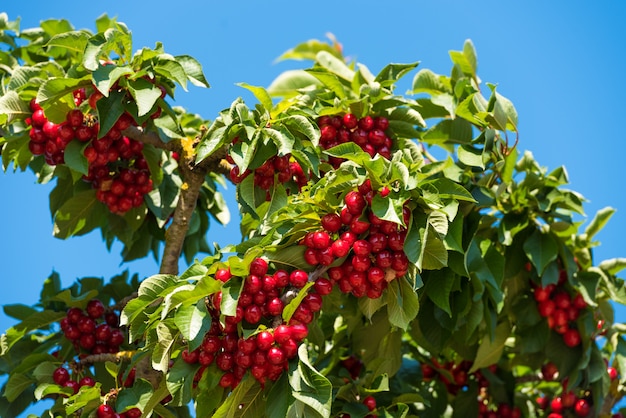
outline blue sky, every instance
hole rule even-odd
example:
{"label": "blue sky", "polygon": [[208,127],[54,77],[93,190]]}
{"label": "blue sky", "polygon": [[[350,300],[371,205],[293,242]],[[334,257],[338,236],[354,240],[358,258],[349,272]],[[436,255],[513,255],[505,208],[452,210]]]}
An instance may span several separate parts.
{"label": "blue sky", "polygon": [[[137,2],[110,0],[106,2],[82,2],[59,0],[47,2],[5,2],[4,9],[12,20],[19,16],[25,29],[47,18],[67,18],[78,28],[94,28],[94,19],[104,12],[126,23],[133,32],[135,49],[161,42],[169,53],[194,55],[203,65],[212,89],[190,88],[189,92],[178,91],[176,103],[210,120],[239,96],[251,99],[235,82],[267,86],[281,71],[309,63],[274,62],[282,52],[309,38],[323,39],[331,31],[344,46],[344,51],[376,72],[389,62],[421,62],[420,67],[447,74],[450,68],[448,50],[461,49],[465,39],[471,38],[478,52],[478,72],[483,82],[497,83],[499,92],[513,101],[519,114],[520,149],[532,151],[539,163],[552,169],[564,164],[570,175],[571,187],[589,200],[585,207],[589,218],[599,209],[610,205],[618,210],[606,229],[596,237],[603,243],[595,252],[596,261],[626,255],[626,249],[621,240],[626,232],[626,189],[621,182],[624,174],[620,123],[626,111],[626,84],[621,80],[626,64],[624,51],[626,3],[617,1],[597,3],[580,1],[520,2],[484,1],[428,1],[344,2],[323,0],[314,2],[272,1],[264,2],[166,1]],[[0,243],[3,282],[0,303],[35,303],[43,280],[55,269],[67,286],[78,277],[95,276],[109,278],[125,268],[144,277],[157,272],[157,264],[150,258],[121,266],[120,246],[116,246],[108,253],[98,233],[62,241],[53,238],[47,196],[52,187],[36,185],[32,172],[0,174],[1,215],[3,239]],[[224,245],[239,237],[232,187],[227,193],[235,220],[227,229],[215,224],[208,239]],[[0,313],[0,329],[6,329],[13,322]],[[398,91],[408,89],[408,78]],[[626,310],[621,310],[621,320],[626,320]]]}

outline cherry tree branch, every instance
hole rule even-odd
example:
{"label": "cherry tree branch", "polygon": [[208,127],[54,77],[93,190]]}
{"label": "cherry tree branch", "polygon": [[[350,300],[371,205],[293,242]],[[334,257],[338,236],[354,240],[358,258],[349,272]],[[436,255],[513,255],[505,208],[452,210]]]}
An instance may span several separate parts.
{"label": "cherry tree branch", "polygon": [[78,361],[78,364],[84,365],[88,365],[96,363],[105,362],[111,362],[118,363],[124,361],[130,361],[135,353],[134,351],[122,351],[115,353],[110,353],[94,354],[88,355]]}

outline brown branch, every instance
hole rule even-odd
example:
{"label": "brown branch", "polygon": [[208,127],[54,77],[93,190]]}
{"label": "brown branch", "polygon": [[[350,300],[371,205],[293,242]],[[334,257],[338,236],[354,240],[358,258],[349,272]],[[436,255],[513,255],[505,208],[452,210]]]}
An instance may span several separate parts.
{"label": "brown branch", "polygon": [[158,135],[152,132],[146,131],[139,127],[130,125],[131,126],[121,132],[126,136],[130,138],[141,142],[145,144],[149,144],[161,149],[168,151],[178,151],[180,147],[179,141],[163,142]]}
{"label": "brown branch", "polygon": [[113,353],[91,354],[79,360],[78,364],[84,365],[88,365],[96,363],[105,362],[111,362],[118,363],[124,361],[130,361],[135,353],[135,351],[119,351],[121,352]]}
{"label": "brown branch", "polygon": [[138,292],[134,292],[129,295],[125,297],[115,304],[109,307],[110,310],[117,310],[121,311],[126,305],[130,301],[138,296]]}
{"label": "brown branch", "polygon": [[603,402],[598,416],[603,418],[612,416],[612,410],[615,405],[622,399],[623,395],[617,388],[618,384],[617,379],[611,385],[609,391],[602,401]]}

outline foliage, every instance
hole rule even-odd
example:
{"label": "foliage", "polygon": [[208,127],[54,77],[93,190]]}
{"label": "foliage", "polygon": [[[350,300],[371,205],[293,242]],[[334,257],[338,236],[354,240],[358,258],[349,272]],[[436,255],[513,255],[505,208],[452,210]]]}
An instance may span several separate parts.
{"label": "foliage", "polygon": [[[74,29],[66,20],[50,20],[26,31],[0,14],[2,94],[0,101],[2,167],[33,171],[41,183],[57,180],[49,199],[55,235],[64,239],[99,229],[107,246],[120,239],[126,261],[151,253],[162,260],[161,272],[142,280],[124,273],[110,280],[86,278],[63,290],[55,273],[47,279],[36,306],[6,305],[4,313],[21,321],[1,336],[2,373],[8,375],[0,400],[0,416],[15,416],[38,399],[54,399],[49,416],[190,417],[190,406],[197,416],[435,417],[608,415],[624,393],[626,362],[625,325],[615,322],[612,302],[626,304],[623,280],[616,276],[626,265],[624,259],[593,261],[594,237],[614,213],[610,207],[601,211],[585,226],[576,220],[583,212],[583,196],[564,188],[568,181],[564,167],[548,171],[528,153],[518,155],[517,111],[493,84],[480,83],[474,46],[467,40],[461,51],[451,51],[451,75],[437,74],[414,63],[390,64],[374,75],[364,64],[346,60],[337,42],[308,41],[283,54],[284,59],[313,60],[311,68],[281,73],[268,88],[240,83],[259,101],[252,107],[237,98],[211,122],[167,104],[177,85],[209,87],[199,63],[190,56],[171,56],[159,45],[132,53],[131,33],[125,25],[103,15],[96,22],[96,33]],[[212,218],[223,223],[230,220],[217,186],[228,180],[236,184],[243,240],[225,249],[211,248],[204,239]],[[86,150],[107,139],[119,153],[97,159]],[[147,190],[132,188],[138,177],[124,182],[126,172],[150,174]],[[182,274],[166,260],[170,249],[176,260],[183,253],[190,265]],[[414,72],[411,90],[405,94],[395,92],[397,81]],[[112,344],[104,326],[124,332],[124,343]],[[62,145],[36,146],[59,140],[64,125],[73,129]],[[137,142],[137,152],[123,154],[123,145]],[[77,130],[85,125],[93,135],[81,139]],[[124,197],[132,197],[132,209],[121,206]],[[209,255],[192,263],[200,251]],[[106,307],[95,312],[96,299]]]}

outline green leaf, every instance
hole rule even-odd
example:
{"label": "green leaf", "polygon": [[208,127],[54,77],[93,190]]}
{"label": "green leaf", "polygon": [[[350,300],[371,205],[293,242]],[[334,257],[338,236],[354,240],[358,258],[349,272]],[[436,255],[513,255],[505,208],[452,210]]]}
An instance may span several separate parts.
{"label": "green leaf", "polygon": [[[203,300],[199,300],[195,305],[182,306],[178,309],[174,318],[175,323],[184,338],[188,341],[195,341],[198,336],[203,337],[209,330],[211,326],[211,318],[208,314]],[[191,349],[194,350],[198,346],[193,343]]]}
{"label": "green leaf", "polygon": [[292,115],[288,117],[283,119],[282,122],[290,127],[303,134],[312,142],[314,146],[318,145],[320,136],[320,132],[319,128],[317,124],[313,123],[307,118],[301,115]]}
{"label": "green leaf", "polygon": [[394,280],[389,283],[386,291],[387,309],[389,317],[389,322],[393,325],[406,330],[412,320],[416,317],[419,310],[419,301],[415,291],[404,276]]}
{"label": "green leaf", "polygon": [[175,275],[165,274],[157,274],[145,279],[141,284],[138,290],[138,297],[153,301],[161,296],[165,290],[176,285],[179,281]]}
{"label": "green leaf", "polygon": [[30,116],[31,112],[29,106],[25,103],[21,101],[19,97],[17,92],[13,91],[8,91],[0,97],[0,115],[7,115],[7,122],[10,122],[16,118],[23,119]]}
{"label": "green leaf", "polygon": [[250,376],[246,376],[248,377],[243,379],[224,401],[213,415],[212,418],[233,418],[243,416],[239,409],[241,404],[246,403],[250,403],[261,394],[262,390],[257,381]]}
{"label": "green leaf", "polygon": [[610,207],[606,207],[599,210],[586,228],[584,232],[588,239],[590,239],[598,233],[607,223],[615,212],[615,209]]}
{"label": "green leaf", "polygon": [[76,194],[65,202],[58,210],[54,217],[54,228],[53,232],[54,236],[63,239],[73,236],[82,235],[87,233],[103,224],[103,221],[106,214],[105,209],[102,204],[98,201],[94,190],[86,190]]}
{"label": "green leaf", "polygon": [[3,310],[6,315],[19,320],[24,320],[37,311],[33,308],[29,306],[22,304],[8,304],[3,306]]}
{"label": "green leaf", "polygon": [[443,177],[433,180],[424,181],[421,184],[422,189],[427,185],[435,188],[437,194],[442,198],[447,198],[471,202],[476,202],[476,201],[469,191],[462,186],[447,178]]}
{"label": "green leaf", "polygon": [[124,66],[106,65],[98,67],[98,69],[92,73],[94,84],[99,91],[106,97],[108,97],[113,85],[122,77],[133,74],[133,70],[128,66]]}
{"label": "green leaf", "polygon": [[115,124],[119,118],[125,111],[124,104],[123,105],[126,93],[123,91],[114,91],[110,93],[108,97],[103,97],[96,103],[99,121],[100,121],[100,126],[98,134],[98,138],[101,138],[105,136]]}
{"label": "green leaf", "polygon": [[263,107],[265,109],[269,112],[273,108],[273,103],[271,98],[268,92],[265,88],[258,86],[253,86],[243,82],[241,83],[237,83],[237,85],[251,91]]}
{"label": "green leaf", "polygon": [[556,242],[552,235],[536,230],[523,244],[524,251],[527,256],[536,269],[538,274],[541,276],[548,265],[552,262],[556,260],[558,253],[558,247]]}
{"label": "green leaf", "polygon": [[421,275],[425,282],[424,292],[434,303],[451,317],[452,317],[452,312],[450,304],[450,295],[454,285],[457,284],[458,278],[454,272],[450,269],[444,269],[437,271],[429,272],[427,281],[426,276]]}
{"label": "green leaf", "polygon": [[626,258],[612,258],[614,259],[604,260],[599,264],[599,268],[608,272],[614,275],[620,272],[621,270],[626,269]]}
{"label": "green leaf", "polygon": [[88,31],[82,30],[74,31],[61,33],[54,36],[46,43],[46,47],[60,47],[66,50],[69,50],[81,54],[83,53],[91,35]]}
{"label": "green leaf", "polygon": [[325,418],[329,418],[331,413],[332,395],[332,385],[329,380],[313,367],[310,362],[306,345],[302,343],[298,350],[298,356],[299,360],[297,368],[290,377],[290,384],[293,390],[292,394],[295,399],[306,406],[307,416],[319,416]]}
{"label": "green leaf", "polygon": [[169,369],[169,360],[171,356],[171,351],[177,339],[178,334],[164,321],[160,321],[156,327],[157,343],[153,350],[151,358],[152,360],[152,366],[155,370],[167,373]]}
{"label": "green leaf", "polygon": [[130,81],[128,89],[137,104],[138,112],[138,116],[140,117],[149,113],[153,108],[162,94],[161,90],[154,84],[142,78]]}
{"label": "green leaf", "polygon": [[424,243],[422,247],[422,253],[417,264],[419,269],[428,270],[437,270],[447,266],[448,264],[448,253],[443,241],[431,225],[429,225],[423,237]]}
{"label": "green leaf", "polygon": [[[445,119],[438,123],[422,135],[422,140],[430,144],[447,143],[467,144],[471,142],[473,134],[471,124],[464,119],[458,118],[453,119]],[[469,158],[470,156],[465,155],[464,151],[459,151],[459,158]]]}
{"label": "green leaf", "polygon": [[180,84],[183,89],[187,92],[187,74],[184,67],[178,62],[177,62],[175,57],[167,54],[160,54],[154,66],[155,72],[163,76]]}
{"label": "green leaf", "polygon": [[87,144],[81,142],[77,140],[72,140],[65,149],[64,154],[64,160],[66,165],[73,170],[85,175],[87,175],[89,171],[89,164],[83,152]]}
{"label": "green leaf", "polygon": [[265,412],[268,418],[285,418],[287,415],[287,411],[294,400],[291,394],[287,373],[283,373],[279,379],[273,384],[267,395],[267,400]]}
{"label": "green leaf", "polygon": [[475,49],[471,40],[467,39],[464,44],[463,51],[451,51],[449,52],[451,60],[460,67],[463,73],[469,76],[474,77],[476,76],[477,65],[477,61]]}
{"label": "green leaf", "polygon": [[469,373],[473,373],[481,368],[487,367],[497,363],[500,359],[503,353],[506,341],[511,333],[511,325],[507,322],[501,322],[496,328],[495,338],[492,340],[487,337],[489,336],[484,336],[482,341],[478,348],[478,350],[472,366]]}
{"label": "green leaf", "polygon": [[129,409],[136,407],[144,412],[145,408],[153,393],[152,385],[146,380],[137,378],[131,388],[125,388],[119,392],[116,401],[116,411],[123,412]]}
{"label": "green leaf", "polygon": [[387,64],[379,73],[374,80],[383,84],[390,84],[386,82],[394,83],[418,66],[420,62],[413,62],[415,63],[401,64],[395,63]]}
{"label": "green leaf", "polygon": [[174,58],[182,66],[189,81],[196,86],[201,87],[209,88],[210,86],[204,75],[202,67],[200,63],[194,58],[190,56],[186,55],[179,55]]}
{"label": "green leaf", "polygon": [[349,82],[353,79],[355,72],[346,65],[343,61],[327,51],[319,51],[316,56],[316,62],[324,68],[330,72]]}
{"label": "green leaf", "polygon": [[484,170],[485,168],[482,151],[468,145],[463,145],[457,148],[457,153],[459,161],[464,164],[471,167],[478,167]]}
{"label": "green leaf", "polygon": [[230,280],[222,286],[222,299],[220,309],[222,315],[229,316],[235,316],[239,297],[243,286],[243,280]]}
{"label": "green leaf", "polygon": [[35,380],[29,377],[24,374],[19,373],[17,374],[13,373],[10,376],[6,384],[6,388],[4,391],[4,396],[11,402],[17,399],[20,394],[30,386],[35,383]]}
{"label": "green leaf", "polygon": [[273,80],[267,90],[270,95],[279,97],[284,96],[289,96],[297,94],[298,90],[311,86],[318,86],[322,83],[315,77],[304,70],[288,70],[279,75],[276,79]]}
{"label": "green leaf", "polygon": [[446,77],[435,73],[428,69],[420,69],[414,77],[412,85],[412,94],[426,93],[434,95],[442,93],[451,92],[451,89]]}

